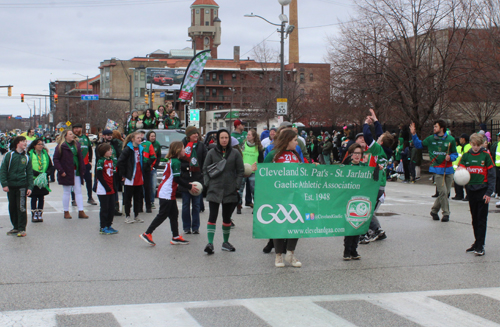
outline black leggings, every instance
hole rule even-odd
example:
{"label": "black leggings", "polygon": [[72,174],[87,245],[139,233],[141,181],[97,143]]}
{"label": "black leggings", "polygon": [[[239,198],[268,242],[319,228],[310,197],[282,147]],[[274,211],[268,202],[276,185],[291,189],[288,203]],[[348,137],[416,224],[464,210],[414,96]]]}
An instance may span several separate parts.
{"label": "black leggings", "polygon": [[142,200],[143,186],[141,185],[137,186],[133,186],[125,185],[124,188],[124,201],[126,218],[130,216],[130,212],[132,205],[132,198],[133,200],[133,207],[135,216],[137,217],[141,208],[142,208]]}
{"label": "black leggings", "polygon": [[114,208],[115,200],[114,202],[115,194],[111,194],[109,195],[98,195],[98,197],[100,204],[100,228],[111,227],[111,224],[112,226],[114,215]]}
{"label": "black leggings", "polygon": [[[44,195],[31,195],[31,210],[42,209],[44,208]],[[38,201],[38,205],[37,207],[37,203]]]}
{"label": "black leggings", "polygon": [[[230,224],[231,222],[231,217],[237,205],[237,203],[222,203],[222,213],[223,223],[226,224]],[[209,202],[209,218],[208,222],[214,224],[216,223],[218,216],[219,208],[220,204],[215,202]]]}
{"label": "black leggings", "polygon": [[178,217],[179,213],[176,200],[160,199],[160,207],[158,215],[154,219],[148,228],[146,232],[148,234],[152,234],[156,228],[162,224],[166,220],[167,216],[170,220],[170,224],[173,237],[179,236],[178,227]]}

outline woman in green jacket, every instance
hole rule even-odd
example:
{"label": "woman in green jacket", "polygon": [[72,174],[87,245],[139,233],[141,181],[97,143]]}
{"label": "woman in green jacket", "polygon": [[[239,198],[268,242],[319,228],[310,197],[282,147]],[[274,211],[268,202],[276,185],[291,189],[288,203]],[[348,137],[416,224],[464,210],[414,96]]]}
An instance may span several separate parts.
{"label": "woman in green jacket", "polygon": [[31,196],[31,204],[32,222],[43,222],[44,197],[49,194],[50,190],[48,181],[48,177],[51,173],[53,169],[53,164],[51,159],[44,147],[44,143],[42,139],[37,139],[31,143],[28,149],[28,154],[32,164],[33,172],[34,186]]}

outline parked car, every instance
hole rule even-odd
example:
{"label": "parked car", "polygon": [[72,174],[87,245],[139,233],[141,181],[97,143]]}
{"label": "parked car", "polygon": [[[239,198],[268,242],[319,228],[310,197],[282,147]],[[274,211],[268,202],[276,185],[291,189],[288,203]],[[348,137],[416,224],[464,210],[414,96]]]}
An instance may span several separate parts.
{"label": "parked car", "polygon": [[164,75],[158,74],[153,77],[153,82],[154,84],[163,85],[173,85],[174,81],[173,78],[168,77]]}
{"label": "parked car", "polygon": [[[168,152],[169,147],[171,142],[176,141],[181,141],[185,136],[185,131],[182,129],[176,130],[154,129],[153,130],[156,134],[156,140],[160,143],[161,147],[161,158],[165,158]],[[161,161],[157,170],[157,178],[158,182],[157,184],[158,186],[161,182],[166,164],[167,162]],[[147,134],[150,130],[141,129],[141,131]]]}

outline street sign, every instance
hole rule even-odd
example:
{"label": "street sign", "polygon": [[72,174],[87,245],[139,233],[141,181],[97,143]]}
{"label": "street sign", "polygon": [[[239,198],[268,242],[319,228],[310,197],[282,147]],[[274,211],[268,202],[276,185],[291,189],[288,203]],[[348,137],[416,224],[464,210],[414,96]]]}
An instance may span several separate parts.
{"label": "street sign", "polygon": [[90,123],[86,123],[86,130],[90,130]]}
{"label": "street sign", "polygon": [[165,97],[165,92],[161,92],[160,95],[160,97]]}
{"label": "street sign", "polygon": [[280,116],[284,116],[288,114],[287,105],[287,99],[285,98],[277,98],[277,115]]}
{"label": "street sign", "polygon": [[61,127],[59,130],[61,132],[65,131],[63,130],[65,129]]}
{"label": "street sign", "polygon": [[67,124],[65,125],[69,127],[71,124],[70,120],[69,122],[68,120],[65,124]]}
{"label": "street sign", "polygon": [[200,119],[200,110],[198,109],[191,109],[189,113],[190,113],[190,121],[199,121]]}
{"label": "street sign", "polygon": [[88,101],[99,100],[99,95],[97,94],[82,94],[81,96],[81,100]]}

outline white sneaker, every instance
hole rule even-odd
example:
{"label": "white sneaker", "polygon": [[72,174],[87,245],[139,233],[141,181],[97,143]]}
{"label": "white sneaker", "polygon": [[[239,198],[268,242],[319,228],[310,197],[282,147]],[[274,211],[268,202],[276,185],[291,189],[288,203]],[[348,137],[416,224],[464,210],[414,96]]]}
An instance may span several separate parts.
{"label": "white sneaker", "polygon": [[294,267],[300,268],[302,265],[300,261],[295,257],[293,252],[288,250],[285,256],[285,260],[289,263]]}
{"label": "white sneaker", "polygon": [[140,223],[144,223],[144,220],[140,219],[139,217],[135,217],[134,220],[135,222]]}
{"label": "white sneaker", "polygon": [[130,218],[131,217],[126,217],[125,221],[124,222],[128,224],[136,223],[135,222],[135,220]]}
{"label": "white sneaker", "polygon": [[496,207],[499,208],[500,208],[500,201],[496,202]]}
{"label": "white sneaker", "polygon": [[275,265],[278,269],[279,268],[285,267],[285,264],[284,263],[282,254],[276,254]]}

